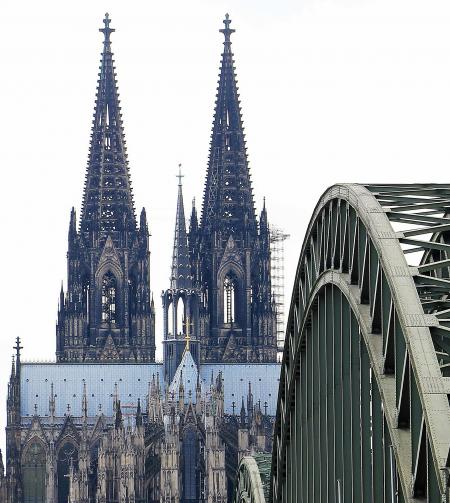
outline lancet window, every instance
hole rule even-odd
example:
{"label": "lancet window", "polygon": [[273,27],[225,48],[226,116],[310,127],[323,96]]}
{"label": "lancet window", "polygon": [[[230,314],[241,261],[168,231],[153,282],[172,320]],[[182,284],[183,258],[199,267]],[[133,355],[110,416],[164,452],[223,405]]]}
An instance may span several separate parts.
{"label": "lancet window", "polygon": [[114,275],[110,271],[104,275],[102,282],[102,322],[104,323],[115,324],[117,321],[117,312],[116,308],[117,292],[117,281]]}
{"label": "lancet window", "polygon": [[45,488],[46,462],[45,455],[45,451],[42,445],[38,442],[34,441],[28,448],[26,451],[22,467],[24,503],[45,503],[46,499]]}
{"label": "lancet window", "polygon": [[229,325],[235,321],[235,307],[236,285],[236,281],[234,277],[230,274],[225,277],[223,289],[224,305],[224,322]]}

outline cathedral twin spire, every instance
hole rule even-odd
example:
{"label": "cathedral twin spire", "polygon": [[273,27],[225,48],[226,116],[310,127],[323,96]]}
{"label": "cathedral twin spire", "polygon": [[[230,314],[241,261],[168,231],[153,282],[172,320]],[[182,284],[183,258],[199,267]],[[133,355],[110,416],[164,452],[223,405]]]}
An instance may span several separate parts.
{"label": "cathedral twin spire", "polygon": [[110,27],[110,19],[106,13],[103,27],[99,31],[103,33],[104,37],[91,138],[82,207],[80,230],[87,237],[92,230],[98,231],[103,238],[110,234],[116,242],[117,233],[121,230],[135,231],[137,227],[127,155],[120,103],[110,37],[115,30]]}
{"label": "cathedral twin spire", "polygon": [[224,20],[225,27],[220,30],[224,37],[224,49],[222,55],[211,140],[206,184],[205,188],[202,212],[201,226],[205,229],[235,233],[244,222],[256,229],[256,221],[251,182],[247,156],[244,131],[231,43],[231,35],[235,30],[230,28],[231,21],[227,13]]}
{"label": "cathedral twin spire", "polygon": [[155,345],[154,338],[154,311],[150,288],[150,262],[148,225],[145,210],[141,212],[139,230],[136,219],[116,75],[111,44],[111,35],[114,31],[106,13],[103,27],[99,30],[103,35],[103,47],[96,96],[80,223],[77,230],[75,210],[72,209],[69,228],[68,272],[67,293],[61,292],[57,326],[57,359],[65,361],[109,360],[130,361],[154,361]]}

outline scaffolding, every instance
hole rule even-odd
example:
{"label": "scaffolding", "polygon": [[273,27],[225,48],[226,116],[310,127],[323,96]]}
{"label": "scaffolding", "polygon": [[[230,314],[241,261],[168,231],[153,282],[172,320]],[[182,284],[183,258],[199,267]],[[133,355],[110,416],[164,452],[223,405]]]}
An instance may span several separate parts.
{"label": "scaffolding", "polygon": [[277,313],[277,322],[276,326],[277,338],[277,346],[279,353],[283,350],[285,335],[285,288],[284,265],[284,241],[291,236],[276,226],[270,226],[270,233],[271,265],[271,277],[272,287]]}

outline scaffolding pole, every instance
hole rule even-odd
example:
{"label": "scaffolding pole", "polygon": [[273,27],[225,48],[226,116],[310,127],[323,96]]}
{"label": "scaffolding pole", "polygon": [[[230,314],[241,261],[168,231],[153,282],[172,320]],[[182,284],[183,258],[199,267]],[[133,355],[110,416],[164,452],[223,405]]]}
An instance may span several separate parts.
{"label": "scaffolding pole", "polygon": [[270,232],[271,266],[271,277],[272,287],[277,313],[276,331],[277,333],[277,346],[279,353],[283,350],[285,335],[285,299],[284,254],[284,241],[291,236],[276,226],[270,226]]}

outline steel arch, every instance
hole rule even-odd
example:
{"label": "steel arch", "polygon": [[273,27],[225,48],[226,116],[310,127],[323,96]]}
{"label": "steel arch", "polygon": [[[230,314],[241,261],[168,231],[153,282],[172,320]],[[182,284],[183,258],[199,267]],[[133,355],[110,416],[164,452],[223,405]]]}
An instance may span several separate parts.
{"label": "steel arch", "polygon": [[[316,207],[307,230],[297,269],[288,321],[280,382],[271,476],[271,500],[276,501],[376,501],[414,501],[423,498],[433,501],[448,501],[447,486],[450,437],[449,376],[450,326],[450,246],[447,239],[450,234],[450,185],[368,185],[347,184],[333,186],[325,192]],[[407,257],[422,256],[415,266],[408,265]]]}
{"label": "steel arch", "polygon": [[263,487],[257,463],[255,459],[251,456],[247,456],[242,458],[238,468],[233,501],[235,503],[265,503]]}

